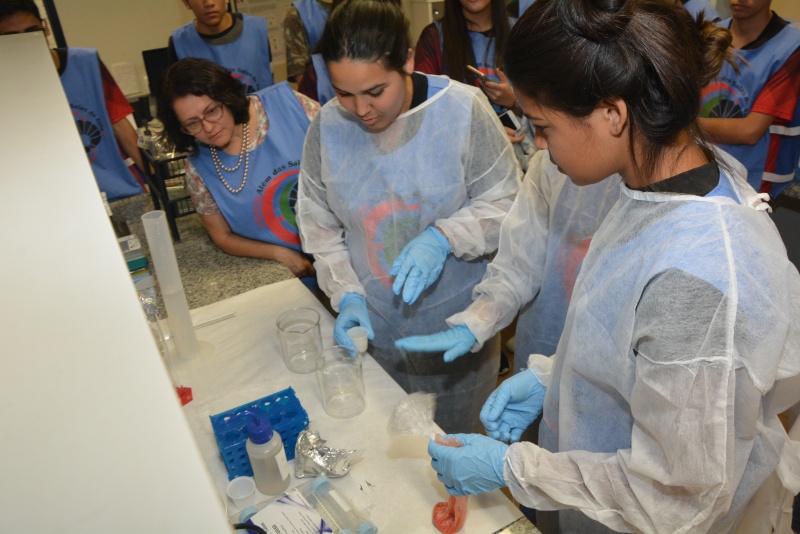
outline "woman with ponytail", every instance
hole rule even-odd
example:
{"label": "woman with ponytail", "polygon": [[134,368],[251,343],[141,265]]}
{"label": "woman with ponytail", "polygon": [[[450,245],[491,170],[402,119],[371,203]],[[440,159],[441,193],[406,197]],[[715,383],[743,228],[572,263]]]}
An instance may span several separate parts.
{"label": "woman with ponytail", "polygon": [[[446,448],[431,442],[428,449],[439,478],[453,495],[479,493],[507,486],[518,503],[537,509],[538,526],[544,533],[649,532],[782,532],[789,528],[781,509],[800,488],[800,443],[790,440],[776,416],[800,401],[800,276],[788,258],[761,196],[748,186],[741,165],[708,144],[697,122],[701,88],[716,75],[729,53],[730,33],[701,19],[694,21],[679,5],[661,0],[537,0],[513,29],[504,62],[522,108],[536,128],[536,143],[576,185],[596,184],[617,172],[622,178],[620,198],[595,234],[573,289],[563,334],[554,355],[530,355],[527,370],[504,382],[488,399],[480,415],[488,435],[453,435],[464,447]],[[538,445],[514,442],[543,410]]]}
{"label": "woman with ponytail", "polygon": [[477,89],[449,79],[415,72],[407,20],[395,0],[343,0],[331,13],[319,44],[337,97],[324,106],[311,125],[305,141],[298,188],[297,214],[304,251],[314,255],[318,281],[338,313],[333,331],[337,344],[355,349],[346,331],[359,325],[369,330],[369,354],[409,393],[420,391],[437,393],[435,422],[448,432],[475,432],[481,429],[479,413],[483,403],[496,385],[500,342],[497,336],[475,353],[451,365],[438,356],[397,348],[394,341],[411,333],[432,333],[439,329],[447,316],[465,307],[499,243],[499,230],[518,190],[519,171],[510,144],[486,98]]}

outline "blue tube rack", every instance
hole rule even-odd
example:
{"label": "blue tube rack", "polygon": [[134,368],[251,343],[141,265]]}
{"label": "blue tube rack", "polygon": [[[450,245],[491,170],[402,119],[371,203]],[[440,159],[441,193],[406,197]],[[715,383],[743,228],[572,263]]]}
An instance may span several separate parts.
{"label": "blue tube rack", "polygon": [[209,417],[218,446],[230,480],[238,476],[254,476],[245,447],[248,437],[246,428],[248,421],[246,417],[235,421],[233,417],[246,409],[269,419],[274,430],[279,433],[283,442],[287,460],[292,461],[295,455],[295,446],[299,433],[307,428],[309,424],[308,414],[297,399],[292,387]]}

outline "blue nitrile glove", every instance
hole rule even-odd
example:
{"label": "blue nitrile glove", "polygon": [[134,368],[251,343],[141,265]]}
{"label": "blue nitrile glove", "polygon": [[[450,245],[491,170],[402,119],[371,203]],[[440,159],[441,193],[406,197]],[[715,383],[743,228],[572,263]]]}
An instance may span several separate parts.
{"label": "blue nitrile glove", "polygon": [[339,301],[339,313],[335,320],[334,337],[337,344],[355,352],[356,348],[347,333],[348,329],[358,326],[364,326],[368,331],[368,339],[373,340],[375,335],[371,325],[365,299],[360,295],[353,293],[348,293]]}
{"label": "blue nitrile glove", "polygon": [[526,428],[538,417],[542,410],[546,389],[539,381],[533,372],[529,370],[525,370],[504,381],[488,398],[481,410],[480,419],[487,431],[487,435],[504,442],[517,442]]}
{"label": "blue nitrile glove", "polygon": [[433,334],[424,336],[411,336],[399,339],[395,343],[395,347],[408,351],[431,352],[447,351],[444,354],[444,361],[449,363],[468,352],[476,342],[476,338],[466,325],[458,325],[447,330]]}
{"label": "blue nitrile glove", "polygon": [[428,445],[428,454],[432,457],[431,465],[437,472],[437,479],[443,483],[450,494],[455,496],[484,493],[506,486],[503,476],[504,460],[509,446],[503,443],[479,434],[453,434],[445,437],[457,439],[463,447],[452,447],[438,444],[432,439]]}
{"label": "blue nitrile glove", "polygon": [[421,293],[425,289],[435,282],[441,272],[450,249],[449,243],[443,234],[434,227],[428,227],[405,246],[391,267],[390,274],[395,277],[392,289],[397,296],[403,288],[402,299],[409,304],[414,303]]}

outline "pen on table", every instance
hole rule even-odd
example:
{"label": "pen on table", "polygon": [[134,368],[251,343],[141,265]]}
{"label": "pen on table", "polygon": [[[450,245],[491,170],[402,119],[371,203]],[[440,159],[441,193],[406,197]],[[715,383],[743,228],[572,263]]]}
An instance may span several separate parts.
{"label": "pen on table", "polygon": [[231,313],[224,314],[220,316],[203,321],[193,324],[194,328],[197,329],[229,319],[236,316],[236,312],[229,312]]}

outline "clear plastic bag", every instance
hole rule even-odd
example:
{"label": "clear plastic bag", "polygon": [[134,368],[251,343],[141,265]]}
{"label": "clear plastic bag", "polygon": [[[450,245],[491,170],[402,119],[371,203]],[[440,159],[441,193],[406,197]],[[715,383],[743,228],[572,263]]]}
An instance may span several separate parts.
{"label": "clear plastic bag", "polygon": [[387,431],[390,437],[396,437],[402,435],[417,435],[435,439],[433,418],[436,404],[436,397],[434,393],[411,393],[396,404],[387,425]]}
{"label": "clear plastic bag", "polygon": [[[460,447],[461,443],[452,438],[447,438],[434,434],[434,427],[433,416],[435,412],[436,398],[434,394],[428,393],[412,393],[396,404],[387,426],[387,431],[390,437],[397,437],[403,435],[416,435],[428,437],[443,445]],[[447,501],[437,503],[433,509],[432,522],[437,529],[444,534],[454,534],[461,530],[466,520],[468,508],[468,496],[451,496]]]}

